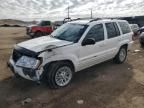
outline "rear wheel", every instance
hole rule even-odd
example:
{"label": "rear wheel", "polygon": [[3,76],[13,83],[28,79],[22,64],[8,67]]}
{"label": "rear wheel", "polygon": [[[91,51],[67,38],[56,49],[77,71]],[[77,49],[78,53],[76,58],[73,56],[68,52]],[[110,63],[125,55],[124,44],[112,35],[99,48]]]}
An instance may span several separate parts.
{"label": "rear wheel", "polygon": [[126,59],[127,55],[127,48],[128,47],[125,46],[121,47],[118,53],[114,59],[114,62],[118,64],[119,64],[123,63]]}
{"label": "rear wheel", "polygon": [[46,69],[47,72],[46,77],[46,81],[50,87],[51,88],[61,88],[66,86],[71,82],[73,75],[73,71],[74,71],[72,66],[70,66],[72,65],[66,62],[56,62],[58,63],[53,63],[49,66],[50,67]]}
{"label": "rear wheel", "polygon": [[34,37],[39,37],[43,35],[43,33],[39,31],[37,31],[34,35]]}
{"label": "rear wheel", "polygon": [[141,48],[144,48],[144,42],[140,42]]}

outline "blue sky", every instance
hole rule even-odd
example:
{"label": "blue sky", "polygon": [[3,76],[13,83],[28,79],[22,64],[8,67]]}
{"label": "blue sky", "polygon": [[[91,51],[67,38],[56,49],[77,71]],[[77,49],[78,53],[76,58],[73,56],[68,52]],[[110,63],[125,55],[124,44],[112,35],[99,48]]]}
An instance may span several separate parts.
{"label": "blue sky", "polygon": [[31,20],[47,19],[52,20],[61,20],[66,17],[67,17],[67,9],[69,3],[70,9],[70,15],[72,18],[83,17],[89,17],[90,15],[90,8],[92,8],[94,17],[108,17],[127,16],[133,16],[144,15],[144,0],[0,0],[1,1],[0,6],[0,19],[6,19],[10,18],[14,19]]}

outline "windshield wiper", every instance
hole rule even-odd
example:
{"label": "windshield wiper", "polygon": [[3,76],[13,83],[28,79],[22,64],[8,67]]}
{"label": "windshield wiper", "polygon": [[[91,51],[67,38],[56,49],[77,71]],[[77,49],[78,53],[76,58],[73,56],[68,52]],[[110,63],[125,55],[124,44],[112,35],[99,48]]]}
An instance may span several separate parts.
{"label": "windshield wiper", "polygon": [[59,37],[55,37],[58,39],[63,40],[67,40],[65,38]]}
{"label": "windshield wiper", "polygon": [[[59,36],[56,36],[50,35],[50,37],[55,38],[60,40],[69,41],[67,40],[66,39]],[[70,40],[69,42],[71,42]]]}
{"label": "windshield wiper", "polygon": [[50,37],[54,37],[54,36],[50,34]]}
{"label": "windshield wiper", "polygon": [[56,36],[50,35],[50,37],[62,40],[65,40],[63,39],[62,39]]}
{"label": "windshield wiper", "polygon": [[50,37],[58,39],[56,38],[58,37],[51,35],[50,35]]}

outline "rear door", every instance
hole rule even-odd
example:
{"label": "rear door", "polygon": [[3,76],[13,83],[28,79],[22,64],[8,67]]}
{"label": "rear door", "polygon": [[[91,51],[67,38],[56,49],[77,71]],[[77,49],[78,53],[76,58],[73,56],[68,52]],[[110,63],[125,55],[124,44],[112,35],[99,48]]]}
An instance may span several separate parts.
{"label": "rear door", "polygon": [[119,49],[119,45],[121,41],[121,35],[120,31],[116,22],[107,22],[109,23],[105,23],[106,30],[107,34],[105,35],[107,35],[106,44],[107,51],[107,55],[109,58],[113,58],[117,53]]}

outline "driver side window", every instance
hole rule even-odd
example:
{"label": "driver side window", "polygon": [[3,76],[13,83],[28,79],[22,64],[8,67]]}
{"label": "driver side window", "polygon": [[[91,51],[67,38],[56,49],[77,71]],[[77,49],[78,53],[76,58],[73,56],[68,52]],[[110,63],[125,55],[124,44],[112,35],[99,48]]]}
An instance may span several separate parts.
{"label": "driver side window", "polygon": [[104,40],[104,31],[103,24],[98,24],[96,25],[91,28],[86,36],[86,40],[88,38],[94,38],[96,43],[97,42]]}

